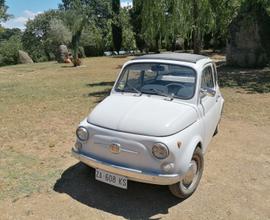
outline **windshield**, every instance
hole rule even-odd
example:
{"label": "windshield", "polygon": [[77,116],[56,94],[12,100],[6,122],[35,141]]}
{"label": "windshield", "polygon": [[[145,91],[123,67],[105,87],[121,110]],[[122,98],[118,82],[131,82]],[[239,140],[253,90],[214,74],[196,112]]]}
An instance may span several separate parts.
{"label": "windshield", "polygon": [[196,72],[191,68],[183,66],[170,64],[150,63],[140,63],[136,64],[131,64],[126,67],[123,71],[116,85],[116,92],[129,92],[141,94],[152,94],[164,96],[171,98],[190,99],[192,98],[195,92],[196,84]]}

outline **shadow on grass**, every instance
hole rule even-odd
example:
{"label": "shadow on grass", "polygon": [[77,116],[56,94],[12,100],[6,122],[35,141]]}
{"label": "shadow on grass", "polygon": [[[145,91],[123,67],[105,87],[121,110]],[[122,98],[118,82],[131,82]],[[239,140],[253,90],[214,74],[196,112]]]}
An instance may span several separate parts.
{"label": "shadow on grass", "polygon": [[111,88],[114,84],[114,81],[111,81],[107,82],[100,82],[87,84],[88,87],[92,87],[103,86],[111,86]]}
{"label": "shadow on grass", "polygon": [[106,81],[104,82],[99,82],[87,84],[86,86],[93,88],[96,87],[104,87],[106,88],[102,88],[102,90],[91,92],[86,95],[88,97],[94,97],[98,99],[94,102],[96,103],[100,103],[103,100],[108,96],[110,95],[111,89],[114,84],[114,81]]}
{"label": "shadow on grass", "polygon": [[88,97],[94,97],[98,99],[95,101],[96,104],[101,102],[102,101],[108,96],[110,95],[111,89],[112,88],[107,88],[109,89],[101,90],[103,91],[92,92],[88,94]]}
{"label": "shadow on grass", "polygon": [[269,93],[270,91],[270,68],[258,69],[245,69],[232,67],[221,64],[218,68],[219,79],[219,83],[221,87],[241,88],[250,93]]}
{"label": "shadow on grass", "polygon": [[129,181],[127,190],[120,189],[95,180],[95,170],[81,163],[79,163],[65,170],[60,179],[54,184],[54,190],[59,193],[66,193],[74,199],[81,203],[93,208],[99,209],[99,210],[129,219],[147,219],[158,214],[168,214],[168,209],[182,201],[172,196],[166,186],[162,186],[145,184]]}

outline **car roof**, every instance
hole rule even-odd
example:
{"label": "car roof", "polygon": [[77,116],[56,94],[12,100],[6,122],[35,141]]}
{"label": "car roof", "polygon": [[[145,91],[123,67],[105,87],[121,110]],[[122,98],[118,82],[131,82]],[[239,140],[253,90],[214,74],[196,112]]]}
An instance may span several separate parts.
{"label": "car roof", "polygon": [[154,60],[152,59],[159,60],[167,60],[180,61],[184,62],[195,63],[195,64],[199,61],[203,59],[209,59],[208,57],[201,55],[185,53],[161,53],[159,54],[152,54],[140,56],[133,59],[134,60]]}

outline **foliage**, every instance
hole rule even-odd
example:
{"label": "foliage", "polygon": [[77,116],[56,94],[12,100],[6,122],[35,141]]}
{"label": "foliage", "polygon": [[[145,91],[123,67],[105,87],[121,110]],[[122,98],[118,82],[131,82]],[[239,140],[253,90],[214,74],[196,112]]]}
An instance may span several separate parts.
{"label": "foliage", "polygon": [[0,22],[8,20],[11,16],[12,15],[7,14],[8,7],[5,3],[5,0],[0,0]]}
{"label": "foliage", "polygon": [[0,42],[0,66],[9,65],[14,65],[18,63],[18,51],[22,49],[22,45],[21,43],[20,36],[18,35],[13,35],[15,36],[11,36],[8,40]]}
{"label": "foliage", "polygon": [[145,41],[148,45],[148,47],[153,48],[157,53],[158,51],[160,46],[160,42],[163,36],[164,36],[165,24],[166,5],[165,0],[155,1],[148,0],[144,0],[142,3],[142,11],[140,17],[141,15],[142,21],[142,35]]}
{"label": "foliage", "polygon": [[5,41],[10,39],[10,37],[15,36],[21,37],[22,35],[22,31],[20,29],[16,28],[11,29],[7,28],[8,29],[3,29],[2,33],[1,31],[0,34],[0,42]]}
{"label": "foliage", "polygon": [[228,28],[234,17],[236,16],[240,6],[240,1],[238,0],[209,0],[211,9],[212,9],[213,14],[214,18],[214,25],[212,30],[211,33],[213,47],[216,48],[220,47],[221,45],[225,45],[228,34]]}
{"label": "foliage", "polygon": [[52,19],[50,22],[50,24],[48,36],[48,40],[49,40],[51,44],[53,44],[57,45],[57,46],[62,44],[66,45],[70,43],[71,39],[71,33],[68,28],[67,28],[62,20],[58,19]]}
{"label": "foliage", "polygon": [[71,33],[67,27],[65,25],[62,20],[58,19],[52,19],[50,22],[50,24],[47,36],[45,40],[44,45],[47,51],[50,51],[51,56],[57,57],[60,45],[69,45],[69,44],[71,41]]}
{"label": "foliage", "polygon": [[26,28],[23,34],[22,39],[23,46],[28,53],[35,62],[45,61],[50,60],[54,58],[54,52],[55,52],[47,43],[49,37],[51,22],[54,19],[60,19],[62,14],[58,12],[60,11],[55,10],[51,10],[46,12],[45,12],[36,16],[34,20],[29,20],[26,25]]}
{"label": "foliage", "polygon": [[66,23],[68,26],[72,34],[72,38],[71,43],[73,54],[73,63],[75,67],[80,65],[81,63],[79,60],[79,52],[80,40],[83,30],[87,23],[90,9],[86,4],[84,4],[79,0],[73,0],[75,1],[71,2],[70,7],[65,12],[66,19]]}
{"label": "foliage", "polygon": [[84,49],[86,57],[87,56],[98,56],[103,55],[105,47],[105,43],[102,34],[102,30],[96,26],[92,21],[91,23],[86,26],[82,33],[80,47],[81,45]]}
{"label": "foliage", "polygon": [[122,33],[123,37],[122,44],[123,49],[129,52],[136,49],[136,45],[135,34],[130,24],[131,24],[129,13],[130,8],[122,8],[120,12],[120,16],[122,29],[123,32]]}
{"label": "foliage", "polygon": [[98,22],[104,27],[104,21],[107,17],[109,12],[108,13],[109,1],[107,0],[91,0],[93,1],[87,0],[63,0],[63,2],[59,8],[65,12],[66,22],[72,33],[72,39],[71,44],[73,51],[73,59],[74,67],[81,63],[78,61],[79,53],[79,49],[81,37],[84,29],[87,25],[94,21],[97,26]]}
{"label": "foliage", "polygon": [[214,14],[210,4],[209,0],[192,0],[186,5],[186,9],[190,7],[191,8],[191,12],[185,18],[187,22],[191,24],[191,34],[193,41],[193,47],[194,53],[200,53],[201,50],[203,46],[203,39],[205,35],[205,34],[210,33],[214,26]]}
{"label": "foliage", "polygon": [[145,48],[146,48],[146,43],[143,36],[142,29],[142,16],[141,16],[143,5],[143,0],[133,0],[133,6],[130,10],[130,14],[131,22],[130,20],[133,29],[134,35],[135,33],[136,46],[142,53]]}

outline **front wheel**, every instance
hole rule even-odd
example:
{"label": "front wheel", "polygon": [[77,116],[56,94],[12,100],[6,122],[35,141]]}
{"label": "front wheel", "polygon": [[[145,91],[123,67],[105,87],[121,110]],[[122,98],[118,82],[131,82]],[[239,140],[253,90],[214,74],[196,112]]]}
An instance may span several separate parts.
{"label": "front wheel", "polygon": [[202,151],[199,147],[197,147],[193,154],[189,169],[182,180],[179,182],[169,186],[169,188],[172,194],[177,197],[183,199],[187,198],[193,194],[198,186],[199,183],[202,176],[204,164],[204,161]]}

